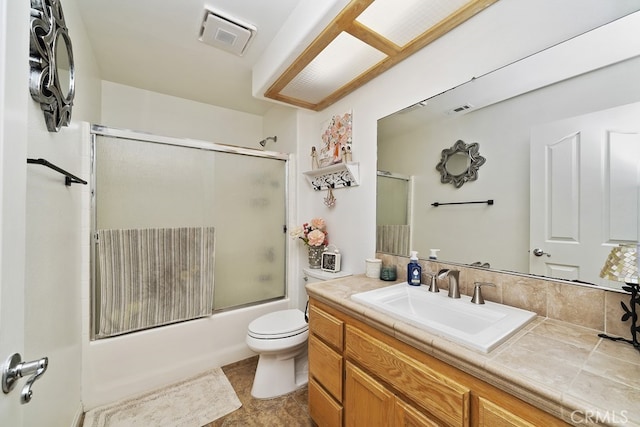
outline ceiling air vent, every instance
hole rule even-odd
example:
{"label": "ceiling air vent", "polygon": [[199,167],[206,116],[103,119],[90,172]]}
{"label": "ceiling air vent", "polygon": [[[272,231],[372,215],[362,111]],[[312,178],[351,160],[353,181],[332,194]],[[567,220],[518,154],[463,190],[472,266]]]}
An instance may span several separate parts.
{"label": "ceiling air vent", "polygon": [[212,46],[222,49],[240,56],[244,54],[251,40],[257,31],[256,27],[233,18],[224,15],[219,12],[207,10],[201,28],[199,40]]}
{"label": "ceiling air vent", "polygon": [[458,114],[465,112],[473,108],[472,104],[467,103],[467,104],[462,105],[447,111],[446,113],[449,115]]}

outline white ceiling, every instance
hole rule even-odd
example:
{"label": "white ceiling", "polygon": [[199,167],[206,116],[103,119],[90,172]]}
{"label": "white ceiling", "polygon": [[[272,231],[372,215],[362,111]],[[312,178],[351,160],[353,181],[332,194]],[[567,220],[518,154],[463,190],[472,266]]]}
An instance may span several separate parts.
{"label": "white ceiling", "polygon": [[[255,98],[252,94],[252,69],[302,0],[77,0],[87,32],[99,66],[102,79],[122,84],[262,116],[274,103],[269,101]],[[546,23],[545,33],[559,33],[569,37],[640,8],[640,0],[562,0],[536,0],[535,4],[540,10],[540,21]],[[257,34],[242,58],[198,41],[202,21],[207,7],[257,27]],[[534,19],[523,15],[522,11],[531,6],[530,0],[504,0],[497,3],[505,10],[511,23],[526,22]],[[500,28],[488,27],[482,31],[500,31]],[[532,30],[539,39],[541,35],[537,26]]]}
{"label": "white ceiling", "polygon": [[[297,0],[80,0],[78,2],[86,29],[100,69],[102,79],[118,83],[245,112],[262,115],[273,103],[252,97],[252,68],[297,5]],[[257,33],[244,55],[240,57],[198,41],[201,24],[207,7],[231,16],[257,27]]]}

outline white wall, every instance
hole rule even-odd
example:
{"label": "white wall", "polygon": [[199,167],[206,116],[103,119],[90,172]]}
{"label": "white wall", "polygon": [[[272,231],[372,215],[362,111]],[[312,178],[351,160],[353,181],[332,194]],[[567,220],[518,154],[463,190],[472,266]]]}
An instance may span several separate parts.
{"label": "white wall", "polygon": [[[82,276],[87,273],[83,265],[88,248],[88,230],[84,229],[82,213],[84,186],[75,184],[66,188],[63,175],[39,165],[28,165],[26,169],[26,257],[25,298],[26,302],[25,325],[25,359],[30,360],[45,356],[49,357],[49,369],[33,387],[34,396],[24,413],[24,425],[49,425],[70,426],[81,414],[81,364]],[[61,0],[72,43],[76,70],[76,94],[70,125],[55,133],[47,131],[40,105],[30,99],[28,87],[21,83],[21,91],[28,99],[28,132],[27,157],[43,158],[84,179],[88,180],[88,147],[82,142],[82,121],[97,121],[100,115],[100,89],[97,66],[80,17],[76,0]],[[19,60],[23,64],[28,64],[28,49]],[[25,164],[25,158],[21,157],[15,161]],[[22,20],[28,23],[28,15]]]}
{"label": "white wall", "polygon": [[115,128],[146,132],[158,135],[192,139],[259,149],[258,142],[263,139],[263,118],[257,115],[241,112],[136,88],[107,81],[102,81],[102,115],[99,124]]}

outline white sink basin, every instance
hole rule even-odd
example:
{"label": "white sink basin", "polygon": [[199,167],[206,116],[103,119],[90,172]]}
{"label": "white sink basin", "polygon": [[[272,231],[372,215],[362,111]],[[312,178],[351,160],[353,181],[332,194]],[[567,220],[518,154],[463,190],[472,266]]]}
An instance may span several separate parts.
{"label": "white sink basin", "polygon": [[426,286],[410,286],[406,282],[352,295],[351,298],[355,301],[374,308],[388,315],[473,349],[488,353],[536,317],[535,313],[521,309],[488,301],[481,305],[471,303],[469,296],[463,296],[459,299],[448,298],[446,290],[435,293],[429,292]]}

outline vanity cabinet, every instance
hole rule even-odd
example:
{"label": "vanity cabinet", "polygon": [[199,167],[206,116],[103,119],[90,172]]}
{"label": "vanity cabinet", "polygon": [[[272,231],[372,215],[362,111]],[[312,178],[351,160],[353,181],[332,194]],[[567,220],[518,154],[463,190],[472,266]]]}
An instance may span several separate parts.
{"label": "vanity cabinet", "polygon": [[385,333],[311,297],[310,301],[309,380],[309,407],[311,416],[318,426],[454,426],[459,427],[544,426],[567,426],[563,421],[501,390],[415,348],[393,337],[393,332]]}
{"label": "vanity cabinet", "polygon": [[309,311],[309,397],[309,409],[311,418],[315,421],[318,426],[337,427],[343,425],[343,381],[344,367],[343,362],[344,322],[318,306],[310,304]]}

